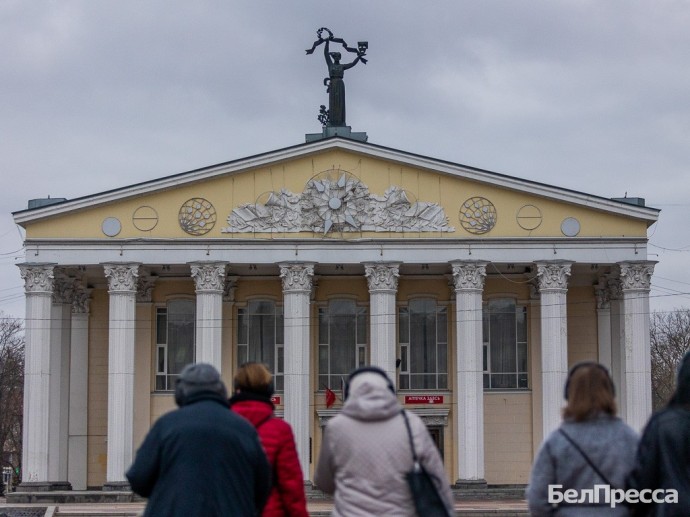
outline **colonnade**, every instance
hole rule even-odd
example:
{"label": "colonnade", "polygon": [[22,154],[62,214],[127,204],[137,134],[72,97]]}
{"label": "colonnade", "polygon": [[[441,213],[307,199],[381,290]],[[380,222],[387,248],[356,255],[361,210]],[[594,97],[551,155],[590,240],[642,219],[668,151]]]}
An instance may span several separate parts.
{"label": "colonnade", "polygon": [[[89,290],[76,278],[67,277],[56,264],[28,263],[20,265],[26,293],[26,345],[22,490],[86,489],[87,453],[88,330]],[[620,262],[615,273],[596,286],[600,361],[610,365],[620,393],[622,416],[633,428],[641,429],[651,411],[651,391],[649,337],[649,293],[653,262]],[[105,489],[118,490],[128,487],[124,473],[132,461],[135,400],[136,303],[150,297],[153,281],[138,263],[102,263],[109,295],[107,471]],[[457,486],[485,485],[484,456],[482,304],[487,261],[451,261],[455,300],[455,329],[456,339],[454,400]],[[287,262],[279,264],[283,291],[285,354],[284,417],[293,427],[303,473],[309,474],[311,421],[310,376],[310,300],[316,263],[310,262]],[[541,334],[541,355],[542,431],[544,437],[559,425],[562,402],[562,388],[568,369],[567,289],[572,263],[564,261],[535,262]],[[401,262],[371,262],[363,264],[370,294],[370,361],[396,379],[396,299]],[[228,292],[227,262],[199,262],[189,263],[196,290],[196,328],[197,360],[210,363],[221,370],[222,308],[224,292]]]}

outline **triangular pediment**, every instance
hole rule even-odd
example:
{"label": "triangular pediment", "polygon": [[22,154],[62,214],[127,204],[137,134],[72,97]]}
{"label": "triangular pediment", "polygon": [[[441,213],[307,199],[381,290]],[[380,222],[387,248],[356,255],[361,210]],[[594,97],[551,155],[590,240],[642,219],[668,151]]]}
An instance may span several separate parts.
{"label": "triangular pediment", "polygon": [[46,239],[56,238],[87,239],[206,238],[220,239],[243,238],[443,238],[595,237],[646,236],[646,228],[657,219],[658,210],[633,205],[352,140],[334,138],[301,145],[40,208],[14,213],[15,221],[27,229],[27,238]]}

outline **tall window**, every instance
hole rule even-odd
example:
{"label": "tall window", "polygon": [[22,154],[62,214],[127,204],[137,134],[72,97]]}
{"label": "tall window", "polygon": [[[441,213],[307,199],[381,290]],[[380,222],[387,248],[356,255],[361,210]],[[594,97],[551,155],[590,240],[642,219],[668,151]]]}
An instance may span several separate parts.
{"label": "tall window", "polygon": [[195,300],[171,300],[166,307],[157,308],[156,323],[156,390],[161,391],[173,390],[176,380],[184,366],[195,361]]}
{"label": "tall window", "polygon": [[264,363],[270,368],[274,376],[275,391],[284,391],[284,336],[283,309],[270,300],[257,300],[248,302],[247,308],[238,308],[238,365],[249,361]]}
{"label": "tall window", "polygon": [[318,342],[319,390],[329,389],[341,389],[341,383],[353,369],[365,365],[367,361],[366,354],[367,332],[367,312],[365,307],[358,307],[352,300],[332,300],[327,307],[318,308]]}
{"label": "tall window", "polygon": [[410,301],[407,307],[400,307],[398,316],[399,326],[400,363],[399,384],[400,389],[447,389],[448,385],[447,354],[448,347],[447,338],[447,308],[436,304],[436,300],[428,299],[416,299]]}
{"label": "tall window", "polygon": [[528,389],[527,313],[526,307],[517,305],[515,300],[506,298],[490,300],[483,310],[483,352],[484,374],[484,389]]}

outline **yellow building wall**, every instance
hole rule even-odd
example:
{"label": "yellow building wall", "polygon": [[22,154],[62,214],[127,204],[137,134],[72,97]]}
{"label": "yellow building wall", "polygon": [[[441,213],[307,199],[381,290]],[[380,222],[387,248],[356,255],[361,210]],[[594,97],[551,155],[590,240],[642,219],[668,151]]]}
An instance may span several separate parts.
{"label": "yellow building wall", "polygon": [[[411,201],[436,203],[443,207],[450,224],[455,227],[455,232],[391,233],[363,232],[343,232],[341,237],[345,239],[382,237],[428,238],[562,237],[560,226],[565,217],[576,217],[581,223],[580,237],[646,237],[647,222],[506,189],[423,169],[418,169],[343,150],[332,150],[317,154],[197,182],[41,220],[26,224],[27,238],[85,238],[111,240],[101,233],[101,222],[107,217],[116,217],[122,224],[122,230],[114,239],[143,238],[194,238],[182,230],[177,222],[180,206],[194,197],[209,200],[217,212],[217,223],[203,238],[252,238],[254,234],[221,233],[232,210],[244,204],[262,202],[269,193],[286,189],[295,194],[301,193],[308,181],[318,174],[334,169],[346,171],[355,176],[367,186],[371,194],[381,196],[392,185],[406,189]],[[497,211],[497,223],[490,232],[478,236],[466,232],[460,224],[459,213],[464,201],[478,195],[492,202]],[[542,224],[533,231],[523,230],[516,222],[517,212],[526,205],[535,205],[542,213]],[[133,221],[134,211],[143,206],[154,208],[159,218],[156,226],[148,231],[137,230]],[[256,233],[259,238],[323,238],[311,233]]]}
{"label": "yellow building wall", "polygon": [[529,474],[533,458],[532,437],[532,394],[528,392],[521,392],[511,393],[507,392],[493,393],[486,392],[484,396],[484,416],[485,428],[484,432],[485,448],[485,472],[487,483],[492,484],[526,484],[529,479]]}

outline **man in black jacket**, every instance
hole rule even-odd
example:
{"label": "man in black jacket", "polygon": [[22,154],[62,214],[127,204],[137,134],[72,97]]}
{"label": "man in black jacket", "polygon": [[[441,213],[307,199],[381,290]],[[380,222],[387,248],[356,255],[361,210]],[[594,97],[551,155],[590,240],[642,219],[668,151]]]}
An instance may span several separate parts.
{"label": "man in black jacket", "polygon": [[[633,506],[631,513],[636,516],[672,517],[670,516],[686,517],[690,515],[690,353],[686,353],[680,364],[678,372],[676,391],[666,408],[652,416],[645,429],[638,448],[636,465],[628,481],[628,487],[640,491],[645,490],[644,501]],[[651,495],[649,491],[656,492]]]}
{"label": "man in black jacket", "polygon": [[248,421],[228,409],[226,389],[216,369],[208,364],[199,363],[186,366],[181,373],[176,385],[175,400],[180,408],[159,418],[146,437],[126,475],[134,492],[149,499],[144,517],[191,517],[252,516],[259,515],[269,495],[271,484],[270,467],[255,430]]}

